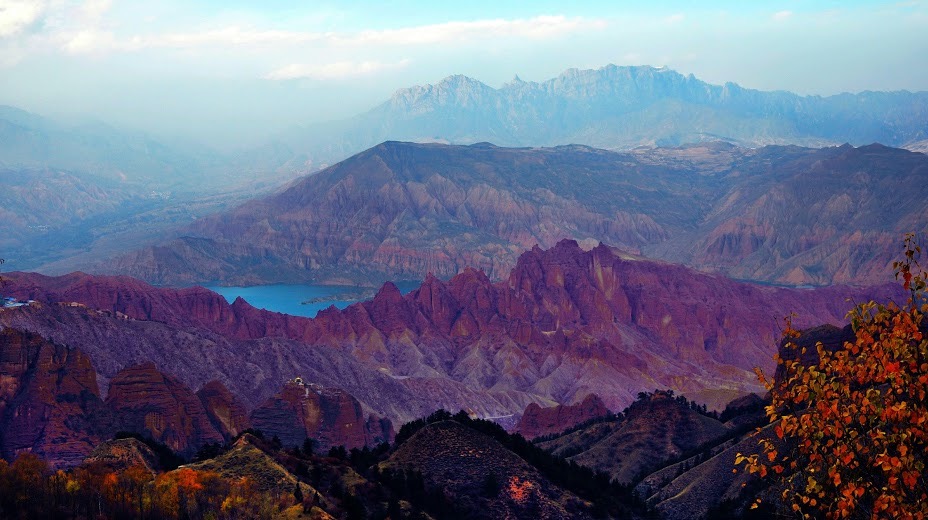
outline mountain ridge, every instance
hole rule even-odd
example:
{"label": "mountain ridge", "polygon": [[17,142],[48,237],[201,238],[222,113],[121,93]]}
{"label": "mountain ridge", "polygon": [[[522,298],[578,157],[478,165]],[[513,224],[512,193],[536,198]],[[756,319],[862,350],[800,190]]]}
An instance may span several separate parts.
{"label": "mountain ridge", "polygon": [[388,279],[421,281],[428,271],[447,278],[469,265],[483,270],[493,279],[503,278],[521,253],[537,244],[547,249],[566,237],[592,246],[601,240],[630,251],[744,279],[789,285],[874,284],[891,280],[892,249],[906,231],[927,232],[928,215],[922,202],[927,197],[928,156],[878,145],[813,149],[787,145],[747,149],[716,142],[682,147],[614,152],[576,145],[547,148],[509,148],[480,144],[465,146],[388,141],[291,185],[278,193],[194,222],[176,240],[140,250],[92,267],[91,271],[127,274],[161,284],[183,285],[207,281],[244,285],[271,283],[376,283]]}
{"label": "mountain ridge", "polygon": [[340,151],[343,156],[390,138],[411,141],[433,141],[460,144],[489,141],[506,146],[549,146],[574,142],[610,149],[628,149],[642,145],[671,145],[720,139],[751,146],[771,144],[831,145],[849,142],[858,145],[878,141],[897,146],[928,136],[925,116],[928,112],[928,92],[880,91],[802,96],[784,90],[764,91],[741,87],[737,83],[711,84],[664,67],[607,65],[598,69],[568,69],[555,77],[540,82],[512,81],[496,88],[458,73],[433,83],[398,89],[385,102],[358,116],[329,125],[340,137],[326,138],[319,124],[314,130],[325,143],[315,144],[295,133],[288,138],[291,148],[296,149]]}
{"label": "mountain ridge", "polygon": [[[609,409],[620,409],[633,400],[636,392],[664,385],[718,407],[740,394],[757,390],[751,371],[754,366],[769,364],[780,331],[776,317],[798,312],[797,327],[843,322],[847,299],[888,298],[901,290],[895,285],[860,289],[841,287],[801,290],[741,283],[666,262],[654,262],[601,245],[586,252],[574,241],[565,240],[545,251],[537,247],[524,253],[505,281],[493,282],[479,270],[469,269],[446,281],[430,275],[417,289],[403,296],[391,282],[384,285],[373,299],[338,310],[333,307],[310,319],[257,310],[240,299],[229,305],[221,296],[201,288],[174,290],[86,275],[51,279],[33,274],[9,273],[6,293],[42,302],[73,301],[138,321],[119,325],[151,340],[175,342],[191,358],[207,364],[194,373],[155,351],[148,356],[185,373],[194,389],[212,379],[244,386],[236,390],[260,401],[281,384],[266,378],[269,374],[322,377],[323,384],[343,387],[373,411],[398,423],[428,412],[428,408],[470,409],[483,416],[518,414],[531,402],[547,406],[572,403],[595,391]],[[2,321],[52,335],[60,323],[90,324],[36,308],[0,314]],[[98,345],[85,345],[97,364],[112,372],[120,363]],[[225,352],[274,352],[270,360],[248,353],[245,364],[225,365]],[[220,347],[205,356],[188,335],[194,333]],[[149,352],[150,342],[133,338],[131,352]],[[160,320],[171,325],[163,331],[143,320]],[[85,330],[78,339],[96,334],[117,337],[116,331],[93,333]],[[347,382],[332,381],[333,373]],[[306,373],[292,373],[299,365]],[[185,335],[170,332],[174,326]]]}

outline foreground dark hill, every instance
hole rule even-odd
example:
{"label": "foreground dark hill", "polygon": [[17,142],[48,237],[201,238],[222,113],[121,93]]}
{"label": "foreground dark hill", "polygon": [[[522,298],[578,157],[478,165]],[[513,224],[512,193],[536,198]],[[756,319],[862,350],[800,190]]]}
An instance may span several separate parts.
{"label": "foreground dark hill", "polygon": [[464,517],[489,518],[531,518],[549,519],[572,518],[592,518],[588,511],[591,505],[573,494],[555,486],[536,469],[491,437],[452,420],[447,420],[427,425],[398,447],[388,460],[381,464],[381,470],[400,471],[409,468],[422,473],[427,488],[440,489],[457,507],[469,513]]}
{"label": "foreground dark hill", "polygon": [[898,242],[905,231],[928,231],[928,156],[878,145],[816,149],[773,146],[750,150],[717,143],[674,149],[644,150],[621,154],[577,146],[544,149],[500,148],[491,145],[455,146],[386,142],[301,181],[274,196],[253,200],[231,211],[197,221],[177,240],[129,254],[95,269],[123,273],[157,283],[185,284],[217,280],[245,284],[280,282],[375,282],[385,279],[422,280],[428,272],[447,278],[470,266],[484,270],[492,280],[504,278],[522,252],[537,244],[546,249],[566,237],[594,246],[599,240],[631,250],[743,279],[790,284],[872,284],[889,280]]}
{"label": "foreground dark hill", "polygon": [[[469,419],[467,414],[439,411],[404,427],[405,437],[394,446],[383,444],[364,450],[338,448],[321,453],[310,446],[286,447],[258,432],[246,432],[232,440],[201,451],[194,460],[180,458],[162,444],[144,436],[120,437],[100,443],[80,464],[57,471],[44,471],[46,461],[31,453],[20,453],[10,466],[0,459],[4,480],[0,490],[0,510],[6,518],[152,518],[179,519],[225,518],[394,519],[486,519],[509,518],[580,519],[645,518],[645,506],[624,487],[614,485],[601,475],[544,452],[518,436],[510,436],[493,422]],[[66,490],[54,484],[68,483]]]}
{"label": "foreground dark hill", "polygon": [[565,456],[580,464],[609,474],[613,478],[623,483],[632,483],[660,468],[668,461],[678,458],[710,443],[716,443],[730,431],[717,419],[697,412],[667,393],[657,392],[632,404],[621,419],[606,421],[583,428],[571,433],[542,442],[538,445],[557,455]]}
{"label": "foreground dark hill", "polygon": [[570,461],[608,474],[619,481],[632,485],[635,492],[661,518],[677,520],[729,518],[723,512],[740,519],[758,491],[756,479],[743,472],[733,472],[736,453],[755,453],[759,450],[755,429],[766,425],[765,401],[753,393],[730,402],[721,415],[705,411],[696,403],[664,391],[641,394],[638,400],[622,413],[574,427],[561,434],[549,435],[536,441],[536,445]]}
{"label": "foreground dark hill", "polygon": [[517,78],[497,89],[462,75],[451,76],[437,83],[398,90],[390,99],[367,113],[335,125],[312,126],[283,138],[291,148],[315,157],[340,158],[388,139],[468,144],[487,140],[505,146],[546,146],[575,143],[611,149],[627,149],[644,145],[673,146],[686,143],[720,139],[751,146],[786,144],[818,146],[848,142],[857,145],[879,142],[897,146],[928,137],[928,92],[867,92],[820,97],[747,89],[733,83],[716,86],[666,68],[609,65],[595,70],[571,69],[545,82],[525,82]]}
{"label": "foreground dark hill", "polygon": [[484,273],[470,269],[446,282],[430,275],[419,288],[403,296],[392,283],[384,285],[373,300],[356,304],[341,311],[331,308],[310,319],[257,310],[241,300],[228,304],[218,295],[202,288],[158,289],[128,278],[96,277],[78,274],[55,278],[10,272],[6,293],[46,302],[77,302],[113,315],[90,320],[72,314],[69,307],[27,308],[0,313],[1,322],[45,334],[61,343],[84,348],[107,378],[130,362],[153,361],[195,389],[215,378],[225,383],[255,406],[278,391],[284,380],[297,376],[350,392],[369,410],[400,423],[436,408],[466,409],[482,416],[517,414],[532,402],[548,405],[578,402],[591,392],[599,395],[607,407],[616,411],[630,403],[639,391],[668,387],[715,407],[756,388],[752,367],[769,365],[780,334],[780,317],[796,312],[796,326],[843,322],[848,300],[887,299],[900,293],[897,286],[856,289],[833,287],[810,290],[780,288],[742,283],[675,265],[642,259],[602,245],[586,252],[571,240],[547,250],[536,248],[523,254],[506,280],[493,283]]}

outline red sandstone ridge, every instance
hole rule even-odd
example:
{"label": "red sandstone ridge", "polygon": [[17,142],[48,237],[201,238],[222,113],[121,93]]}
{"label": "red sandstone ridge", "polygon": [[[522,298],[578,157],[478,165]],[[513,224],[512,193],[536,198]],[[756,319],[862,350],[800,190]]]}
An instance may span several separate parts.
{"label": "red sandstone ridge", "polygon": [[600,398],[594,394],[589,394],[583,401],[570,405],[559,405],[552,407],[543,408],[535,403],[530,404],[524,411],[515,431],[528,439],[533,439],[540,436],[562,432],[570,427],[580,424],[593,419],[605,416],[610,413]]}
{"label": "red sandstone ridge", "polygon": [[322,449],[342,445],[349,449],[391,441],[394,435],[391,421],[371,416],[365,419],[360,403],[349,394],[339,389],[325,388],[297,379],[286,384],[280,392],[252,412],[251,419],[254,426],[268,436],[277,436],[286,447],[301,446],[307,438],[312,438]]}
{"label": "red sandstone ridge", "polygon": [[[286,338],[310,346],[336,348],[380,374],[387,375],[426,408],[472,409],[488,416],[520,413],[530,402],[573,402],[595,392],[610,409],[621,409],[631,403],[638,392],[668,387],[718,409],[735,396],[758,390],[752,367],[770,367],[781,330],[780,318],[796,312],[795,326],[804,327],[827,323],[843,324],[849,298],[858,301],[902,296],[899,287],[792,289],[753,285],[627,254],[603,245],[584,252],[576,242],[566,240],[547,250],[536,248],[523,254],[507,280],[494,283],[480,271],[468,269],[446,282],[429,275],[418,289],[404,296],[392,284],[386,283],[374,299],[339,310],[331,308],[310,319],[257,310],[240,300],[230,305],[210,291],[159,289],[134,281],[124,294],[116,278],[80,276],[50,278],[12,272],[8,292],[21,297],[67,298],[138,318],[161,316],[178,326],[203,328],[233,339]],[[235,394],[247,391],[247,386],[233,388]],[[386,414],[377,404],[370,411]],[[346,386],[341,380],[327,386]]]}
{"label": "red sandstone ridge", "polygon": [[77,465],[103,438],[98,431],[99,425],[87,420],[87,416],[98,412],[101,407],[95,373],[88,357],[79,351],[53,344],[36,335],[5,328],[0,331],[0,449],[2,457],[11,461],[19,451],[32,451],[47,459],[55,466]]}
{"label": "red sandstone ridge", "polygon": [[243,404],[221,383],[215,380],[208,383],[196,393],[203,405],[205,411],[215,429],[220,432],[227,441],[231,439],[250,427],[250,422]]}
{"label": "red sandstone ridge", "polygon": [[219,294],[202,287],[193,287],[180,289],[155,287],[134,278],[98,276],[77,272],[55,277],[36,273],[12,272],[4,274],[3,293],[25,300],[31,300],[51,304],[78,304],[113,315],[131,319],[161,322],[176,328],[199,327],[231,338],[246,339],[265,337],[297,337],[305,324],[305,318],[256,309],[240,298],[230,304]]}
{"label": "red sandstone ridge", "polygon": [[223,443],[224,437],[213,425],[199,398],[188,388],[173,377],[160,373],[151,362],[125,369],[119,373],[111,380],[106,404],[119,418],[121,429],[128,431],[142,433],[166,445],[175,451],[187,455],[195,453],[198,448],[208,443]]}
{"label": "red sandstone ridge", "polygon": [[178,327],[201,326],[230,335],[235,335],[236,329],[244,323],[250,314],[261,312],[239,300],[231,305],[220,295],[201,287],[178,289],[157,288],[139,280],[128,277],[101,277],[78,272],[56,277],[47,276],[36,273],[24,273],[17,272],[4,274],[9,283],[4,288],[4,294],[49,303],[79,303],[97,310],[120,314],[132,319],[155,321]]}

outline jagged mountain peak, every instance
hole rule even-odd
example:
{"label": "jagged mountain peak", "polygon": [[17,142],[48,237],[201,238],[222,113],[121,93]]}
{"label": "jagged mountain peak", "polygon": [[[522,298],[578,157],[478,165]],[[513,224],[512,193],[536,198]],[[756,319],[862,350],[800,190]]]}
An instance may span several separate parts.
{"label": "jagged mountain peak", "polygon": [[475,101],[485,95],[491,95],[497,90],[477,80],[461,74],[456,74],[447,77],[434,84],[419,85],[397,90],[385,105],[392,107],[412,107],[419,103],[427,102],[436,98],[440,103],[457,104],[465,102],[469,99]]}
{"label": "jagged mountain peak", "polygon": [[455,74],[446,77],[434,86],[443,88],[452,87],[479,87],[492,88],[478,80],[462,74]]}

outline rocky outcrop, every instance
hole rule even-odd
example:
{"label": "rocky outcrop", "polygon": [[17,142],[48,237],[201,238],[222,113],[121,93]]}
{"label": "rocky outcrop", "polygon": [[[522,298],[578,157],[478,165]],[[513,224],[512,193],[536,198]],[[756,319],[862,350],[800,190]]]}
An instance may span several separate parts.
{"label": "rocky outcrop", "polygon": [[221,382],[212,380],[195,393],[200,400],[206,413],[215,429],[222,434],[226,441],[228,441],[250,427],[250,421],[244,406]]}
{"label": "rocky outcrop", "polygon": [[51,343],[39,336],[4,327],[0,332],[0,455],[10,461],[20,451],[34,451],[56,467],[78,464],[102,439],[101,430],[105,429],[105,420],[101,413],[102,402],[99,397],[95,372],[87,356],[79,351]]}
{"label": "rocky outcrop", "polygon": [[608,415],[610,413],[600,398],[594,394],[589,394],[580,402],[569,405],[560,405],[544,408],[535,403],[530,404],[523,413],[515,430],[526,438],[531,439],[542,436],[561,432],[571,427],[590,420]]}
{"label": "rocky outcrop", "polygon": [[157,456],[145,443],[135,438],[130,437],[103,442],[94,448],[82,463],[86,466],[101,466],[111,472],[118,473],[134,467],[142,468],[153,475],[161,470]]}
{"label": "rocky outcrop", "polygon": [[287,383],[280,392],[251,413],[252,425],[267,436],[277,436],[286,447],[301,446],[307,438],[313,439],[323,450],[335,446],[344,446],[348,449],[392,441],[393,431],[390,421],[372,416],[365,418],[360,403],[348,393],[336,388],[325,388],[315,384],[295,380]]}
{"label": "rocky outcrop", "polygon": [[[827,351],[834,352],[843,349],[846,342],[854,342],[856,337],[850,325],[839,327],[832,325],[821,325],[803,330],[798,337],[794,338],[789,341],[783,340],[779,343],[778,356],[785,362],[798,360],[801,365],[810,366],[818,364],[819,358],[817,346],[820,342]],[[778,364],[775,373],[775,380],[781,381],[785,374],[785,369],[782,364]]]}
{"label": "rocky outcrop", "polygon": [[719,420],[723,422],[729,428],[736,429],[751,425],[764,424],[768,422],[766,412],[766,405],[769,404],[769,398],[765,399],[755,393],[751,393],[735,399],[728,403],[720,415]]}
{"label": "rocky outcrop", "polygon": [[111,381],[106,404],[118,418],[120,429],[143,434],[165,444],[174,451],[188,456],[207,443],[222,443],[224,439],[221,433],[214,427],[206,410],[198,397],[193,392],[174,377],[160,373],[152,362],[121,370]]}
{"label": "rocky outcrop", "polygon": [[[56,277],[47,276],[36,273],[10,273],[8,286],[4,287],[4,293],[16,296],[22,299],[61,304],[80,304],[96,310],[131,319],[162,322],[173,326],[182,327],[201,324],[213,324],[212,329],[222,329],[216,325],[228,322],[235,322],[236,307],[229,305],[221,295],[200,287],[180,289],[160,289],[131,277],[98,277],[79,272]],[[244,315],[254,308],[237,310]],[[234,335],[234,327],[222,331]]]}

